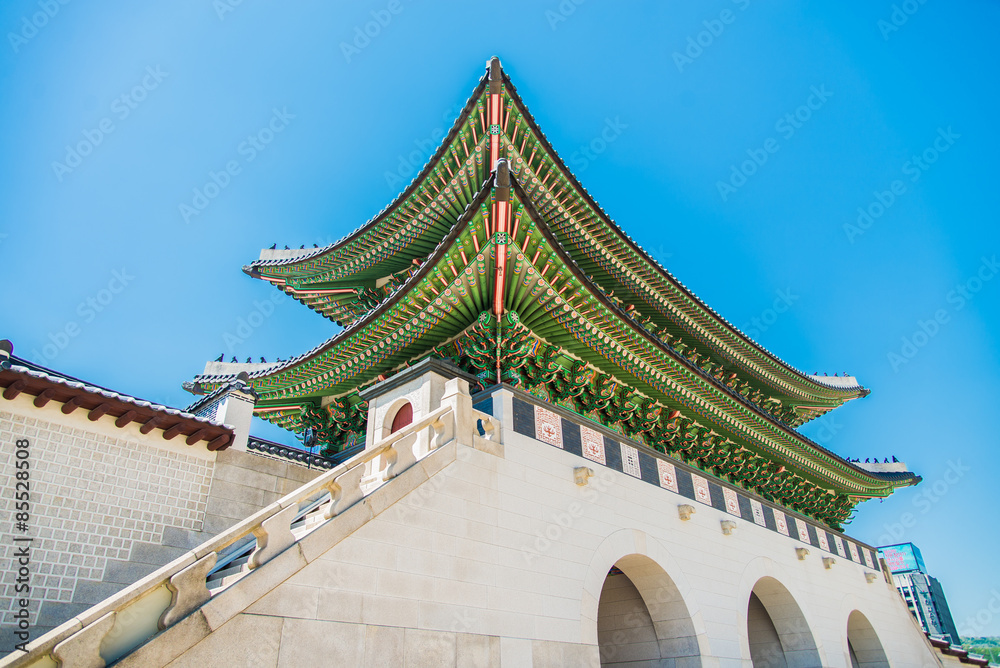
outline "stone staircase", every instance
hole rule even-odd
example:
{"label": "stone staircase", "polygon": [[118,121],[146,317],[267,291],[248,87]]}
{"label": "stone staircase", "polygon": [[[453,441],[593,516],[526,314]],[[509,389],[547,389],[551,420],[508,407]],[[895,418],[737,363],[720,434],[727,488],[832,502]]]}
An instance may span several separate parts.
{"label": "stone staircase", "polygon": [[128,560],[107,560],[102,580],[79,579],[70,603],[44,602],[40,609],[33,629],[35,633],[41,635],[49,631],[159,569],[212,537],[211,532],[191,531],[169,527],[164,530],[162,543],[137,542],[132,545]]}

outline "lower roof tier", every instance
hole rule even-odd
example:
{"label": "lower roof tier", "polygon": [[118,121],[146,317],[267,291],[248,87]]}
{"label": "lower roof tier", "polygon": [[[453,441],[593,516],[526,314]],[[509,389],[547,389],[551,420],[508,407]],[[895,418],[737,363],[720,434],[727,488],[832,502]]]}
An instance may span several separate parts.
{"label": "lower roof tier", "polygon": [[[490,177],[426,261],[410,270],[379,305],[322,345],[293,360],[256,369],[248,375],[259,398],[256,410],[260,416],[291,428],[316,427],[332,447],[363,430],[365,406],[357,391],[425,356],[445,357],[481,375],[484,385],[501,381],[524,387],[662,451],[676,453],[714,474],[745,479],[747,485],[784,503],[799,503],[803,511],[832,524],[843,521],[856,500],[889,495],[896,488],[920,481],[913,474],[886,476],[863,470],[799,434],[748,387],[741,387],[730,375],[671,346],[632,314],[631,309],[603,292],[565,251],[542,220],[530,196],[513,177],[509,203]],[[206,391],[229,379],[226,373],[197,376],[194,385]]]}

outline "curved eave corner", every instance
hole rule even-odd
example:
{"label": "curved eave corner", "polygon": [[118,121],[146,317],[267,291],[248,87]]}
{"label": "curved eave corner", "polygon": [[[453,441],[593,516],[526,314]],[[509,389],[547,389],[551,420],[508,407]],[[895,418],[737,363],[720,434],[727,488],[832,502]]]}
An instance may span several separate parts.
{"label": "curved eave corner", "polygon": [[[287,267],[308,262],[324,256],[347,245],[360,237],[394,212],[418,189],[444,155],[448,147],[452,144],[461,128],[465,125],[488,84],[489,67],[483,75],[450,129],[443,138],[439,146],[409,184],[385,207],[379,213],[356,229],[339,240],[321,248],[307,249],[307,252],[280,258],[280,254],[298,252],[293,249],[285,250],[263,249],[258,259],[243,267],[244,272],[255,278],[264,278],[260,269],[275,267]],[[264,257],[273,253],[276,257]]]}

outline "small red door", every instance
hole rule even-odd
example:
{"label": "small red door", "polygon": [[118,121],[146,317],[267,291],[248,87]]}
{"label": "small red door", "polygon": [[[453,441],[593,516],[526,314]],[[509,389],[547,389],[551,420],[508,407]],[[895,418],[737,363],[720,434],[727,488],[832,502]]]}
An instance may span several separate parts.
{"label": "small red door", "polygon": [[412,422],[413,412],[412,406],[410,403],[406,403],[399,408],[393,419],[390,433],[395,433]]}

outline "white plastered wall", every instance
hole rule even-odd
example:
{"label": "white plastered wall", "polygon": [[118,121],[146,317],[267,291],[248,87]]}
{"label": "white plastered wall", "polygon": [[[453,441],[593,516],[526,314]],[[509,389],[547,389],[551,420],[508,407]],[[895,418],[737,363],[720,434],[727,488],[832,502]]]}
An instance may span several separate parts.
{"label": "white plastered wall", "polygon": [[[171,666],[203,665],[237,656],[246,638],[265,631],[269,634],[255,657],[258,666],[293,666],[304,657],[328,656],[346,665],[468,666],[475,665],[531,666],[598,665],[597,618],[600,594],[609,569],[631,555],[645,555],[668,575],[689,614],[693,637],[703,666],[750,666],[747,615],[749,594],[762,577],[774,578],[791,594],[814,638],[822,666],[850,666],[846,637],[849,612],[859,610],[869,619],[891,662],[898,666],[939,666],[893,587],[880,576],[869,584],[864,566],[842,559],[826,570],[818,553],[799,560],[796,540],[743,521],[730,536],[720,531],[724,513],[703,505],[688,522],[679,519],[676,506],[690,500],[612,470],[600,469],[585,487],[574,484],[573,468],[586,463],[569,453],[505,429],[500,455],[459,445],[455,461],[297,572],[174,661]],[[509,396],[500,396],[494,411],[509,426]],[[319,531],[343,531],[335,521]],[[251,587],[255,573],[236,585]]]}

